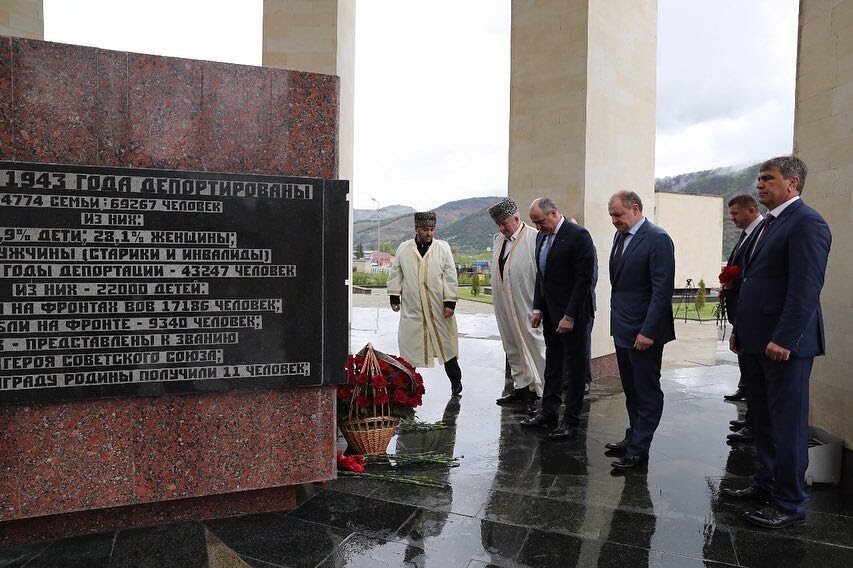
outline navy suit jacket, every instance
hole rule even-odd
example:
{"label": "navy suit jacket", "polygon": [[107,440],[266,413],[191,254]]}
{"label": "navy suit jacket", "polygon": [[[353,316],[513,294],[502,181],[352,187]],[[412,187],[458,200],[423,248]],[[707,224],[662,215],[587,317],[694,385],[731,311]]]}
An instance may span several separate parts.
{"label": "navy suit jacket", "polygon": [[[544,275],[539,269],[538,261],[533,308],[540,311],[555,325],[565,314],[574,319],[577,325],[588,320],[592,315],[593,308],[592,291],[592,284],[595,261],[595,252],[592,240],[587,230],[581,226],[570,222],[566,219],[555,236],[548,252]],[[537,262],[546,235],[540,231],[537,237],[536,250]]]}
{"label": "navy suit jacket", "polygon": [[799,199],[784,209],[756,243],[746,264],[740,288],[737,319],[734,326],[735,340],[744,353],[763,354],[771,341],[791,351],[793,356],[806,358],[824,354],[825,344],[822,315],[819,301],[831,244],[831,231],[822,216]]}
{"label": "navy suit jacket", "polygon": [[662,345],[675,339],[672,305],[672,297],[674,289],[675,268],[674,245],[668,234],[661,228],[646,219],[625,248],[620,263],[610,275],[612,289],[611,300],[611,334],[617,347],[632,348],[639,333],[655,341],[655,345]]}

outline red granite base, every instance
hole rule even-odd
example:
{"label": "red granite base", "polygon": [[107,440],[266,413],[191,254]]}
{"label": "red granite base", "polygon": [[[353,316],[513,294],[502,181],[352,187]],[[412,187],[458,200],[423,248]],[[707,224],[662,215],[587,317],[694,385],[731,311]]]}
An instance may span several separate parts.
{"label": "red granite base", "polygon": [[616,355],[617,354],[614,353],[594,358],[591,361],[591,369],[593,380],[604,376],[618,374],[618,367]]}
{"label": "red granite base", "polygon": [[293,509],[296,505],[295,486],[282,487],[145,504],[94,510],[11,521],[0,523],[0,548],[31,543],[55,540],[61,538],[106,532],[122,529],[129,529],[187,520],[201,520],[230,517],[249,514]]}

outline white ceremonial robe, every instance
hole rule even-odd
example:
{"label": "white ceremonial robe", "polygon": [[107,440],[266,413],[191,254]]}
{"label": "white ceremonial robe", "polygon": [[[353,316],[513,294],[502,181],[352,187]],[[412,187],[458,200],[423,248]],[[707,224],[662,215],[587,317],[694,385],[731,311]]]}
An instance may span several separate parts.
{"label": "white ceremonial robe", "polygon": [[500,272],[499,261],[505,237],[498,232],[493,244],[492,279],[492,292],[495,314],[505,353],[509,362],[515,388],[533,387],[537,395],[541,396],[545,364],[545,343],[541,328],[532,328],[530,323],[536,279],[536,239],[538,231],[524,223],[514,242],[506,242],[510,252],[506,260],[502,278]]}
{"label": "white ceremonial robe", "polygon": [[444,301],[456,302],[458,298],[458,285],[455,264],[449,244],[445,241],[434,239],[426,254],[422,258],[413,239],[402,243],[398,248],[388,281],[388,295],[399,295],[401,299],[398,339],[400,355],[415,367],[433,367],[435,357],[443,364],[458,355],[458,337],[455,316],[444,318]]}

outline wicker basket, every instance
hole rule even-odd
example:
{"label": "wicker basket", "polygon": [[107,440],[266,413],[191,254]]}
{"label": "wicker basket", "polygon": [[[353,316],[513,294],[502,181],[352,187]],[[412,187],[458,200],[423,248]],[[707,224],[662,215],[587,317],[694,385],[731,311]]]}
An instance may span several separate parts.
{"label": "wicker basket", "polygon": [[[361,454],[372,455],[386,453],[390,441],[396,432],[400,419],[391,415],[390,403],[380,404],[375,403],[376,390],[372,384],[363,384],[359,383],[353,388],[347,417],[340,420],[339,427],[350,447]],[[409,374],[410,371],[382,353],[375,350],[369,342],[359,353],[365,360],[363,371],[371,376],[380,373],[379,358]],[[369,392],[374,401],[373,406],[369,410],[371,417],[359,417],[357,411],[356,400],[359,395]]]}
{"label": "wicker basket", "polygon": [[366,418],[351,420],[343,420],[339,425],[340,430],[351,448],[364,455],[373,455],[386,453],[390,441],[397,429],[400,419],[396,417],[380,416],[381,417]]}

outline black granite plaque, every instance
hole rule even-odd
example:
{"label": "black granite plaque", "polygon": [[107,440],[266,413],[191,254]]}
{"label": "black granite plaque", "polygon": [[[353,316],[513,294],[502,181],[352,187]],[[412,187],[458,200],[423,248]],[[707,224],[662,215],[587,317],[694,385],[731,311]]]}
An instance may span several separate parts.
{"label": "black granite plaque", "polygon": [[0,162],[0,403],[337,384],[342,381],[347,345],[347,182],[323,179]]}

